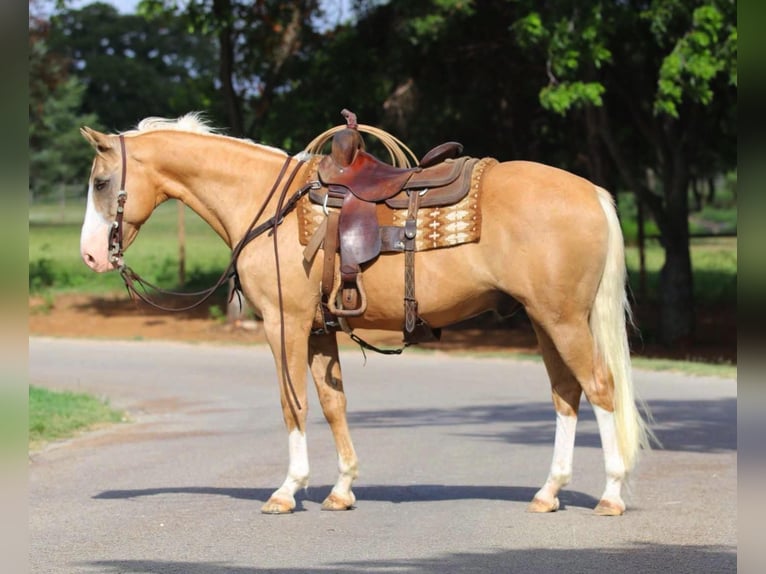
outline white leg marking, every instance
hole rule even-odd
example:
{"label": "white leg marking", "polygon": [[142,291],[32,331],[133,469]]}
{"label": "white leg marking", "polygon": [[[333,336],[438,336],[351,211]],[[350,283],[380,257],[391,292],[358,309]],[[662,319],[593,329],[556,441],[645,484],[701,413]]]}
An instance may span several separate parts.
{"label": "white leg marking", "polygon": [[558,507],[557,495],[561,488],[571,481],[576,429],[578,417],[573,415],[563,415],[557,412],[553,459],[549,474],[545,484],[536,494],[535,498],[548,503],[553,503]]}
{"label": "white leg marking", "polygon": [[338,457],[338,462],[339,476],[332,490],[334,492],[344,497],[350,496],[354,498],[351,492],[352,483],[358,477],[358,469],[356,464],[350,464],[342,459],[340,455]]}
{"label": "white leg marking", "polygon": [[282,485],[274,494],[278,496],[283,496],[293,497],[298,490],[307,486],[309,475],[309,465],[306,435],[296,429],[291,431],[288,438],[289,450],[289,465],[287,477]]}
{"label": "white leg marking", "polygon": [[619,450],[614,413],[594,405],[593,409],[597,420],[603,448],[606,474],[606,487],[602,499],[615,502],[622,505],[621,490],[626,474],[625,467]]}

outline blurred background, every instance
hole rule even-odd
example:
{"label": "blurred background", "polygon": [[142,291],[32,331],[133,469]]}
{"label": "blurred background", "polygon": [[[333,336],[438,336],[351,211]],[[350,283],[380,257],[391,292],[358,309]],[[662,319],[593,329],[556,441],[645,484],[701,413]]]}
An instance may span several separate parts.
{"label": "blurred background", "polygon": [[[29,281],[31,314],[41,316],[55,314],[67,296],[89,294],[88,304],[97,306],[111,292],[123,293],[119,278],[94,275],[79,260],[78,241],[92,151],[78,133],[82,124],[110,132],[130,129],[146,116],[174,117],[197,110],[228,135],[248,138],[296,153],[323,130],[343,122],[340,109],[353,109],[360,122],[384,128],[405,142],[419,156],[442,140],[461,141],[468,155],[541,161],[579,174],[614,193],[626,238],[631,295],[638,326],[633,343],[634,353],[736,364],[737,220],[737,7],[731,0],[494,0],[305,0],[301,1],[171,0],[113,0],[108,2],[29,0]],[[167,288],[209,286],[229,261],[226,248],[196,216],[181,217],[174,206],[162,206],[130,251],[131,266]],[[529,332],[523,316],[502,323],[495,317],[481,317],[457,329],[480,329],[484,333]],[[226,293],[205,312],[211,320],[225,320]],[[178,244],[178,226],[183,226],[183,246]]]}

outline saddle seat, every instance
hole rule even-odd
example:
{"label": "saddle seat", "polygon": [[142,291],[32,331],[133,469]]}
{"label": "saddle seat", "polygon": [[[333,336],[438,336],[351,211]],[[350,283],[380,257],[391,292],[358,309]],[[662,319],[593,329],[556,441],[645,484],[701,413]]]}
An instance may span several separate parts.
{"label": "saddle seat", "polygon": [[325,156],[318,165],[318,176],[323,188],[311,192],[311,201],[331,207],[341,207],[343,200],[349,191],[361,201],[372,203],[384,202],[392,209],[406,209],[409,202],[409,192],[416,191],[420,194],[420,207],[427,207],[451,205],[461,200],[468,191],[471,173],[470,169],[477,160],[466,156],[455,159],[449,158],[429,167],[399,168],[386,164],[363,150],[359,150],[350,165],[341,165],[334,161],[332,156]]}

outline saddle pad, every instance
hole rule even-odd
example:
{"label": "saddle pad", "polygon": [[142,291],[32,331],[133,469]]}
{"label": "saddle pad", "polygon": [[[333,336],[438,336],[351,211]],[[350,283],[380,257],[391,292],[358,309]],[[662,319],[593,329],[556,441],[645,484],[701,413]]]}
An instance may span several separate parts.
{"label": "saddle pad", "polygon": [[[480,206],[481,182],[485,171],[497,162],[494,158],[484,158],[477,162],[472,171],[470,192],[460,201],[452,205],[437,207],[423,207],[418,210],[417,222],[416,249],[418,251],[447,247],[479,241],[481,229],[481,213]],[[306,194],[300,199],[296,210],[299,222],[299,240],[302,245],[306,246],[326,217],[322,206],[314,204]],[[383,203],[377,206],[379,224],[384,225],[393,225],[403,227],[407,217],[407,209],[390,209]],[[317,180],[316,168],[318,161],[312,161],[306,171],[307,175],[306,183]]]}

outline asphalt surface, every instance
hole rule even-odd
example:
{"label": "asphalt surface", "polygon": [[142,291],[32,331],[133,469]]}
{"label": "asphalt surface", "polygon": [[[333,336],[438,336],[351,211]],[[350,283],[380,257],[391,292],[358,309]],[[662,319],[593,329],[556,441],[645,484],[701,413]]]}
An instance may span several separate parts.
{"label": "asphalt surface", "polygon": [[593,413],[585,405],[578,430],[573,481],[561,495],[562,509],[550,515],[527,514],[524,507],[548,474],[555,421],[543,364],[492,358],[480,359],[410,352],[400,357],[368,356],[366,363],[358,350],[342,353],[352,435],[361,462],[354,511],[326,513],[319,508],[336,477],[336,459],[331,438],[314,393],[310,392],[308,436],[312,470],[311,487],[298,497],[298,509],[290,516],[260,515],[260,506],[284,478],[287,467],[287,446],[271,355],[266,347],[214,346],[151,342],[123,342],[30,338],[29,346],[30,384],[96,393],[130,414],[130,422],[51,445],[29,457],[30,572],[37,573],[155,573],[214,574],[334,572],[345,573],[581,572],[660,573],[737,572],[737,381],[637,370],[635,386],[654,412],[656,432],[665,446],[645,454],[633,477],[626,515],[610,519],[592,514],[604,484],[602,456]]}

